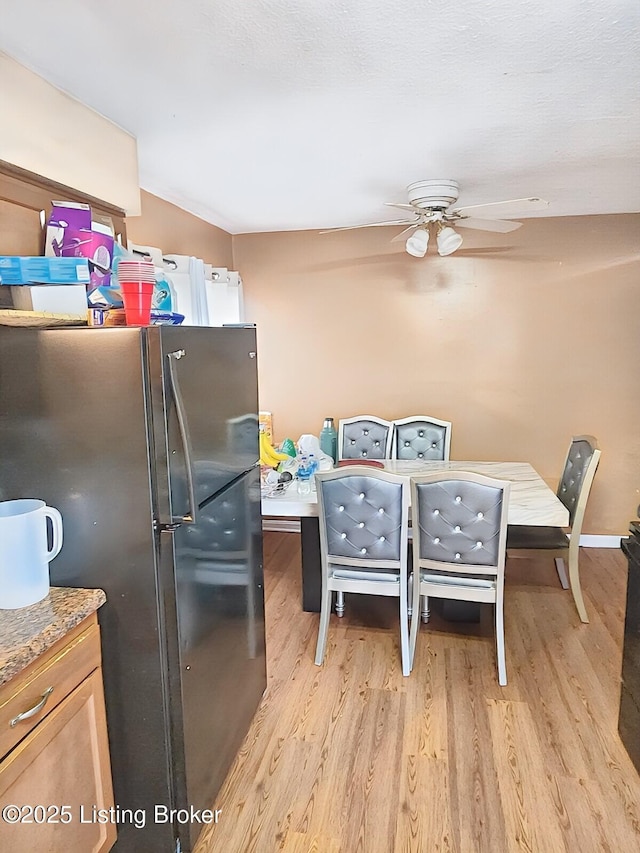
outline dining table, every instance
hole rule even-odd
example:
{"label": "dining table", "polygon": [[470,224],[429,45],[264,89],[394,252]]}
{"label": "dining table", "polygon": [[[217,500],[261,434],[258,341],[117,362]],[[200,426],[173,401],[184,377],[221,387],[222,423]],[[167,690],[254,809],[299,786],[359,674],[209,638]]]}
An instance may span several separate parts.
{"label": "dining table", "polygon": [[[569,511],[529,462],[472,461],[380,460],[385,470],[409,478],[413,475],[444,471],[457,471],[472,472],[507,481],[511,484],[508,512],[508,525],[521,525],[567,527],[569,523]],[[288,488],[262,497],[262,515],[269,517],[300,519],[302,563],[302,609],[309,612],[320,612],[321,582],[320,543],[317,494],[313,487],[309,494],[299,494],[294,479]]]}

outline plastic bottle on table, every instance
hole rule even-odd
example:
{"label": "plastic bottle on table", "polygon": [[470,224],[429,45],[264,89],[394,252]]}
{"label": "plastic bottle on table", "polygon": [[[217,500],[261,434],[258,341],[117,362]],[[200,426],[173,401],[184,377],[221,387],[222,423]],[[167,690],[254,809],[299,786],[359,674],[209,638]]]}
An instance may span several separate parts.
{"label": "plastic bottle on table", "polygon": [[310,482],[311,490],[314,491],[316,490],[315,478],[315,474],[318,470],[319,464],[314,453],[310,453],[308,459],[308,466],[311,472],[310,478]]}
{"label": "plastic bottle on table", "polygon": [[297,484],[298,494],[302,496],[310,494],[311,490],[311,480],[313,473],[313,468],[308,457],[305,455],[300,457],[296,477],[297,475]]}
{"label": "plastic bottle on table", "polygon": [[325,418],[322,430],[319,437],[320,447],[322,451],[333,459],[334,465],[337,461],[337,433],[334,426],[334,422],[333,418]]}

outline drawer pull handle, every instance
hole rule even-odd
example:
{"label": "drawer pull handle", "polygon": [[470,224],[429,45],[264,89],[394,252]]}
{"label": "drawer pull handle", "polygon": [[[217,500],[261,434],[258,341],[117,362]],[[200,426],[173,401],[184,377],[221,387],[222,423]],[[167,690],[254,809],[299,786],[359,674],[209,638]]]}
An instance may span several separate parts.
{"label": "drawer pull handle", "polygon": [[50,686],[43,693],[40,701],[30,709],[19,714],[10,721],[9,725],[13,728],[21,721],[29,718],[33,716],[43,709],[55,687]]}

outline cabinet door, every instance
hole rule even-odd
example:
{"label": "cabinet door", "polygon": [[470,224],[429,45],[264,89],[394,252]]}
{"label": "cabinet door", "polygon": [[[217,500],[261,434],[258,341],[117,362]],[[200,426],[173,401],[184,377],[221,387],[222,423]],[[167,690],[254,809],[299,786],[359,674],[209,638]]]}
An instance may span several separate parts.
{"label": "cabinet door", "polygon": [[[22,821],[12,824],[0,819],[0,850],[24,853],[40,850],[50,853],[103,853],[111,849],[116,840],[116,824],[112,821],[101,823],[92,818],[96,808],[107,810],[114,806],[111,778],[101,668],[90,675],[33,730],[0,764],[0,809],[10,804],[19,807],[22,813]],[[54,807],[66,806],[71,819],[57,814]]]}

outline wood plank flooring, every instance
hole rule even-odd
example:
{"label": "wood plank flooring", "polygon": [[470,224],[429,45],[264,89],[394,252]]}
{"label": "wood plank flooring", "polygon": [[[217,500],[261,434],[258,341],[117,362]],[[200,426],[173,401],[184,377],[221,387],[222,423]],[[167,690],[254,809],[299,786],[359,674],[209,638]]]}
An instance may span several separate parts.
{"label": "wood plank flooring", "polygon": [[484,608],[479,625],[448,624],[436,615],[420,630],[414,670],[408,679],[401,675],[396,599],[348,595],[345,618],[332,617],[324,666],[313,665],[319,616],[301,612],[299,536],[291,533],[265,534],[265,569],[268,687],[262,704],[214,807],[221,809],[218,824],[205,827],[195,853],[458,853],[526,851],[530,853],[640,852],[640,780],[617,735],[617,724],[627,564],[619,550],[582,549],[581,571],[590,624],[580,623],[570,593],[559,586],[552,559],[513,559],[508,562],[505,601],[508,687],[497,684],[491,607]]}

